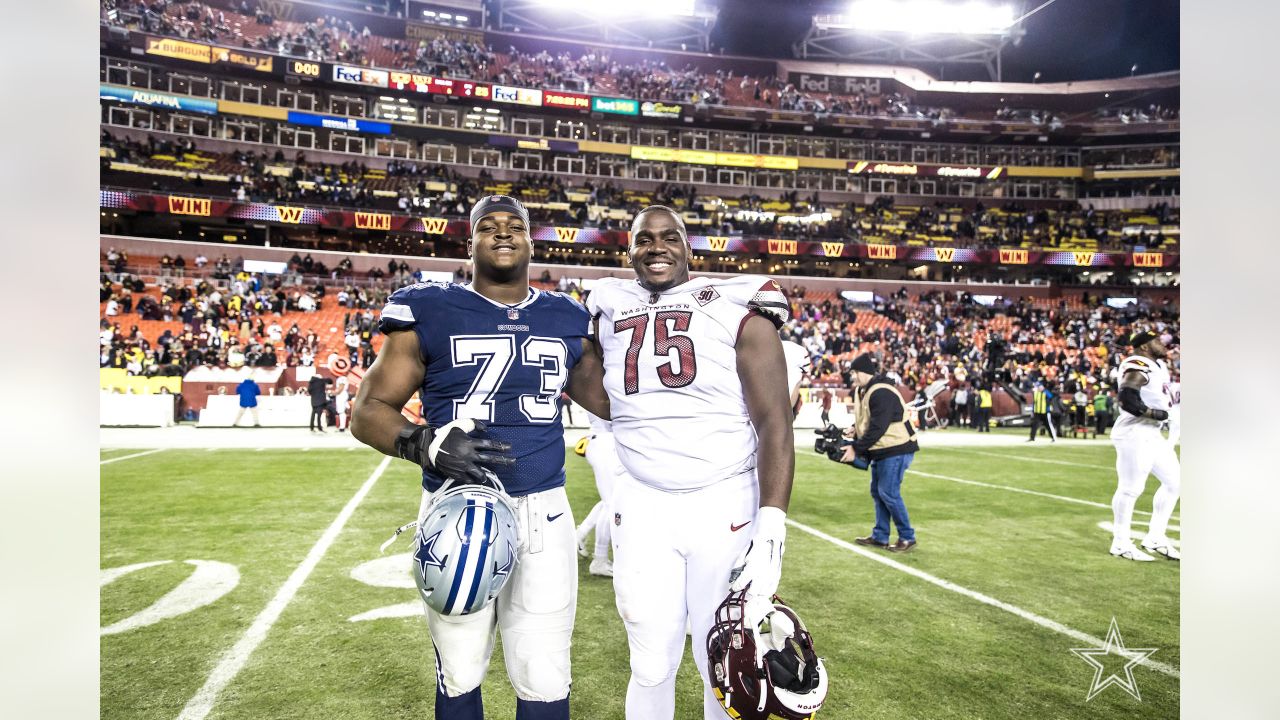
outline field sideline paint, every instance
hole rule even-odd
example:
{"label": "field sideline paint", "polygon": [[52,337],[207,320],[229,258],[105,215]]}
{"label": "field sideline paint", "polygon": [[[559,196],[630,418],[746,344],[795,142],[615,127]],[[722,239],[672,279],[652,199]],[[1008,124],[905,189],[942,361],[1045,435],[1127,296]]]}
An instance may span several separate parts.
{"label": "field sideline paint", "polygon": [[366,481],[352,497],[299,565],[241,638],[221,659],[201,689],[189,701],[179,716],[179,720],[201,720],[209,714],[220,693],[246,664],[250,656],[262,641],[340,533],[348,520],[390,464],[392,457],[384,458]]}
{"label": "field sideline paint", "polygon": [[100,465],[103,465],[119,461],[158,453],[163,451],[167,448],[159,448],[145,451],[117,457],[105,459],[100,461]]}
{"label": "field sideline paint", "polygon": [[[863,549],[850,543],[788,518],[787,524],[815,537],[857,554],[969,598],[1005,611],[1045,628],[1064,635],[1092,647],[1104,647],[1106,643],[1103,639],[1087,634],[1018,607],[964,587],[896,561],[880,553]],[[1147,659],[1140,664],[1175,678],[1180,678],[1179,668],[1164,663]],[[1132,660],[1133,654],[1124,654]]]}
{"label": "field sideline paint", "polygon": [[[988,483],[908,469],[906,473],[959,483],[1037,496],[1060,501],[1112,510],[1110,504],[1053,494],[1011,486]],[[1153,513],[1134,509],[1135,514],[1150,515]]]}

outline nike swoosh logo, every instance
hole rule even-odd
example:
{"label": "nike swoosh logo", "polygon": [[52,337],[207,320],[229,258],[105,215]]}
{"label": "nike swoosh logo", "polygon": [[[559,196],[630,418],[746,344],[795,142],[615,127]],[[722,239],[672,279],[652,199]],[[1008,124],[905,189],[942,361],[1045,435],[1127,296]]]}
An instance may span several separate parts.
{"label": "nike swoosh logo", "polygon": [[553,515],[547,514],[547,522],[553,522],[565,513],[558,513],[560,514]]}
{"label": "nike swoosh logo", "polygon": [[731,524],[730,528],[732,532],[736,532],[744,527],[750,523],[750,521],[748,521],[738,525]]}

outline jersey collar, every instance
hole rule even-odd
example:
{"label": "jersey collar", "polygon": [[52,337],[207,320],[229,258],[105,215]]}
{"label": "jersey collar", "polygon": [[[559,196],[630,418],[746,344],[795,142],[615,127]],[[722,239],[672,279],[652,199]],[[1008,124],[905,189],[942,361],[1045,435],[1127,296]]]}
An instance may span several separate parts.
{"label": "jersey collar", "polygon": [[638,277],[634,281],[634,287],[646,295],[651,295],[655,294],[660,297],[672,294],[677,294],[683,292],[687,292],[697,287],[704,286],[713,280],[711,278],[701,277],[692,277],[684,283],[666,289],[666,290],[656,293],[646,288],[641,284]]}
{"label": "jersey collar", "polygon": [[521,309],[531,304],[539,295],[540,291],[534,288],[530,287],[529,292],[525,299],[519,303],[510,305],[493,300],[487,297],[475,290],[472,283],[466,283],[463,288],[473,293],[478,297],[498,308],[510,308]]}

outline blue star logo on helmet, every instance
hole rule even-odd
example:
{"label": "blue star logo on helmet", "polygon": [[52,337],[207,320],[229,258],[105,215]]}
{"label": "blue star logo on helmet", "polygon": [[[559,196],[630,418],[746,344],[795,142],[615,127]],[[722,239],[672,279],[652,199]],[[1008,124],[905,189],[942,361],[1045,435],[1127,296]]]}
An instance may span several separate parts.
{"label": "blue star logo on helmet", "polygon": [[519,563],[517,522],[511,504],[499,482],[495,488],[470,484],[443,488],[432,498],[419,533],[419,546],[414,553],[413,571],[415,583],[423,600],[430,608],[444,615],[466,615],[484,608],[497,596]]}
{"label": "blue star logo on helmet", "polygon": [[418,549],[415,554],[415,559],[419,564],[421,572],[426,573],[428,567],[435,567],[443,570],[448,559],[448,556],[442,559],[436,556],[435,547],[442,533],[437,532],[430,537],[424,540]]}

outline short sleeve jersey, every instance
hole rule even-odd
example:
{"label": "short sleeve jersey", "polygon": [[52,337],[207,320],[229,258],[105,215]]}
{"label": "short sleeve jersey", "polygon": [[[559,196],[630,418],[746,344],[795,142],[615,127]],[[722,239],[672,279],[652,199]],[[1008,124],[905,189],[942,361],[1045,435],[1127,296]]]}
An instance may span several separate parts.
{"label": "short sleeve jersey", "polygon": [[[1125,375],[1131,371],[1141,372],[1148,382],[1140,390],[1141,401],[1148,407],[1168,411],[1172,404],[1170,389],[1171,379],[1166,365],[1163,361],[1135,355],[1127,357],[1120,364],[1117,379],[1117,386],[1122,383]],[[1114,439],[1122,439],[1142,432],[1158,433],[1161,422],[1150,418],[1132,415],[1122,408],[1110,435]]]}
{"label": "short sleeve jersey", "polygon": [[812,363],[808,351],[801,345],[793,341],[783,341],[782,343],[786,365],[788,394],[796,392],[805,372],[810,371]]}
{"label": "short sleeve jersey", "polygon": [[749,316],[761,313],[779,326],[790,316],[786,298],[775,282],[758,276],[726,279],[697,278],[660,293],[652,293],[633,280],[610,278],[597,282],[587,300],[589,311],[598,322],[596,330],[604,358],[604,384],[610,400],[613,429],[620,462],[637,481],[669,492],[696,489],[754,469],[757,443],[737,369],[737,340]]}
{"label": "short sleeve jersey", "polygon": [[[510,495],[519,496],[563,486],[565,450],[559,398],[574,367],[582,356],[582,343],[589,333],[589,315],[581,305],[562,294],[531,289],[525,301],[514,305],[501,304],[479,294],[469,285],[425,282],[402,288],[391,295],[378,320],[382,333],[413,329],[427,370],[419,388],[426,423],[436,428],[456,419],[478,419],[488,424],[488,437],[510,443],[516,464],[494,469]],[[434,492],[445,479],[424,469],[423,487]]]}

